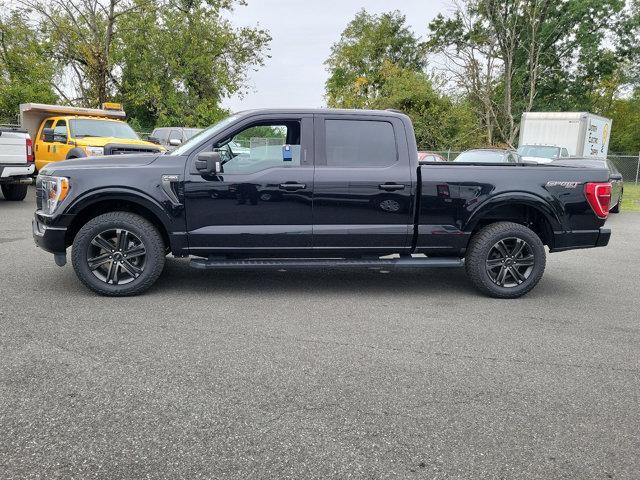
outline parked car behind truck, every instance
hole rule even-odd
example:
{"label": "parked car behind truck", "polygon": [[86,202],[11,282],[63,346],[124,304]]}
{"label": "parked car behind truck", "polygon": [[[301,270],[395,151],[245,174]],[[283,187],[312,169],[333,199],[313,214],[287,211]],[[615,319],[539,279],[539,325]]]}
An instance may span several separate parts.
{"label": "parked car behind truck", "polygon": [[148,138],[150,142],[160,145],[170,151],[177,147],[202,131],[204,129],[195,128],[173,127],[158,127],[152,131]]}
{"label": "parked car behind truck", "polygon": [[30,103],[20,105],[21,124],[34,140],[35,167],[39,171],[49,163],[70,159],[95,156],[131,153],[159,153],[165,150],[151,142],[143,141],[124,120],[126,116],[119,104],[104,104],[102,109],[91,109]]}
{"label": "parked car behind truck", "polygon": [[[150,287],[161,274],[168,251],[179,257],[192,256],[191,266],[202,269],[293,268],[416,268],[465,266],[469,278],[482,293],[501,298],[516,298],[530,291],[542,277],[546,261],[545,244],[552,252],[608,245],[610,230],[605,227],[611,191],[608,170],[597,166],[585,167],[530,165],[518,163],[486,164],[440,163],[418,164],[416,143],[410,118],[400,113],[385,111],[330,110],[253,110],[228,117],[167,155],[134,155],[48,164],[37,178],[37,209],[33,222],[33,238],[40,247],[52,253],[58,266],[66,263],[66,249],[72,245],[72,262],[79,279],[89,288],[103,295],[119,296],[140,293]],[[239,138],[252,137],[251,131],[267,128],[280,137],[278,144],[250,148],[249,154],[235,155],[228,145]],[[261,193],[277,189],[280,201],[261,201]],[[394,204],[399,208],[382,208]]]}
{"label": "parked car behind truck", "polygon": [[32,183],[32,176],[34,172],[33,153],[32,139],[26,131],[18,128],[10,127],[0,127],[0,186],[5,200],[12,201],[21,201],[26,197],[28,184]]}

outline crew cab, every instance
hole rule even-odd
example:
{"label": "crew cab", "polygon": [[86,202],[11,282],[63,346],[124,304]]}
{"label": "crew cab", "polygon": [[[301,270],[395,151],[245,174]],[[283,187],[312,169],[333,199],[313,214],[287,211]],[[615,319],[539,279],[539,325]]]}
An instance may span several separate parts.
{"label": "crew cab", "polygon": [[[611,190],[606,168],[517,164],[418,163],[416,143],[410,118],[396,111],[324,110],[254,110],[234,114],[200,133],[167,155],[128,155],[66,161],[47,165],[37,177],[37,208],[33,222],[33,237],[39,246],[52,253],[58,266],[66,263],[66,249],[71,246],[72,264],[81,282],[97,293],[113,296],[137,294],[149,288],[161,274],[167,254],[191,258],[190,265],[199,269],[296,268],[392,268],[465,267],[471,281],[482,293],[501,298],[516,298],[530,291],[542,277],[546,261],[545,244],[551,252],[608,245],[611,232],[605,227]],[[235,152],[233,145],[249,137],[250,151]]]}
{"label": "crew cab", "polygon": [[33,152],[32,139],[26,131],[15,127],[0,127],[0,186],[5,200],[12,201],[21,201],[26,197],[28,185],[32,183],[32,177],[34,173]]}

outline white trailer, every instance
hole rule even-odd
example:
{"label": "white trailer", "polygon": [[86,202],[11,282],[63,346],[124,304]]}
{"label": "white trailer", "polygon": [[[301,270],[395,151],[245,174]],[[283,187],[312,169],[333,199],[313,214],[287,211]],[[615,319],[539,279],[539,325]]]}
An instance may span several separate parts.
{"label": "white trailer", "polygon": [[522,115],[519,143],[520,146],[529,145],[540,145],[566,148],[570,156],[574,157],[595,158],[607,158],[612,125],[612,120],[594,114],[583,112],[529,112]]}

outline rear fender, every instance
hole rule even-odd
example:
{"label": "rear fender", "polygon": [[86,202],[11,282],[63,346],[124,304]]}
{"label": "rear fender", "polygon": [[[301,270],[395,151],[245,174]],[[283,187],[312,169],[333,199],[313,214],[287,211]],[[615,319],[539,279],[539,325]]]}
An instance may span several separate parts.
{"label": "rear fender", "polygon": [[477,207],[468,219],[463,228],[464,232],[472,232],[478,225],[483,220],[495,209],[502,207],[527,206],[537,211],[542,214],[549,224],[553,232],[562,230],[562,222],[550,204],[544,199],[536,195],[524,192],[508,192],[491,198]]}

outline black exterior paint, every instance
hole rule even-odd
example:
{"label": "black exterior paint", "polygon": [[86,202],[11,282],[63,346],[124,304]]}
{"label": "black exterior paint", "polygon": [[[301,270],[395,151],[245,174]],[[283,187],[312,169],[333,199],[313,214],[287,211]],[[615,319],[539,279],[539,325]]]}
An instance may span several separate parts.
{"label": "black exterior paint", "polygon": [[[73,240],[67,229],[73,230],[75,220],[107,205],[133,205],[149,214],[165,232],[174,255],[276,256],[281,257],[308,256],[323,257],[420,253],[454,256],[463,256],[473,229],[497,208],[528,206],[546,219],[553,233],[550,243],[551,251],[607,245],[609,233],[593,212],[584,195],[584,183],[609,181],[606,168],[539,165],[480,165],[437,163],[418,166],[416,145],[409,117],[393,112],[334,110],[262,110],[245,112],[218,134],[203,138],[184,156],[158,155],[129,155],[89,158],[49,164],[43,174],[69,177],[71,191],[52,218],[35,212],[34,237],[39,246],[50,252],[63,253]],[[249,174],[200,175],[193,165],[198,153],[211,150],[215,144],[248,126],[267,120],[299,121],[302,125],[300,165],[284,165]],[[396,139],[397,162],[385,167],[346,168],[328,166],[324,149],[324,122],[328,119],[371,120],[391,122]],[[548,181],[578,182],[577,188],[546,187]],[[400,205],[396,211],[383,210],[380,206],[388,198]]]}

